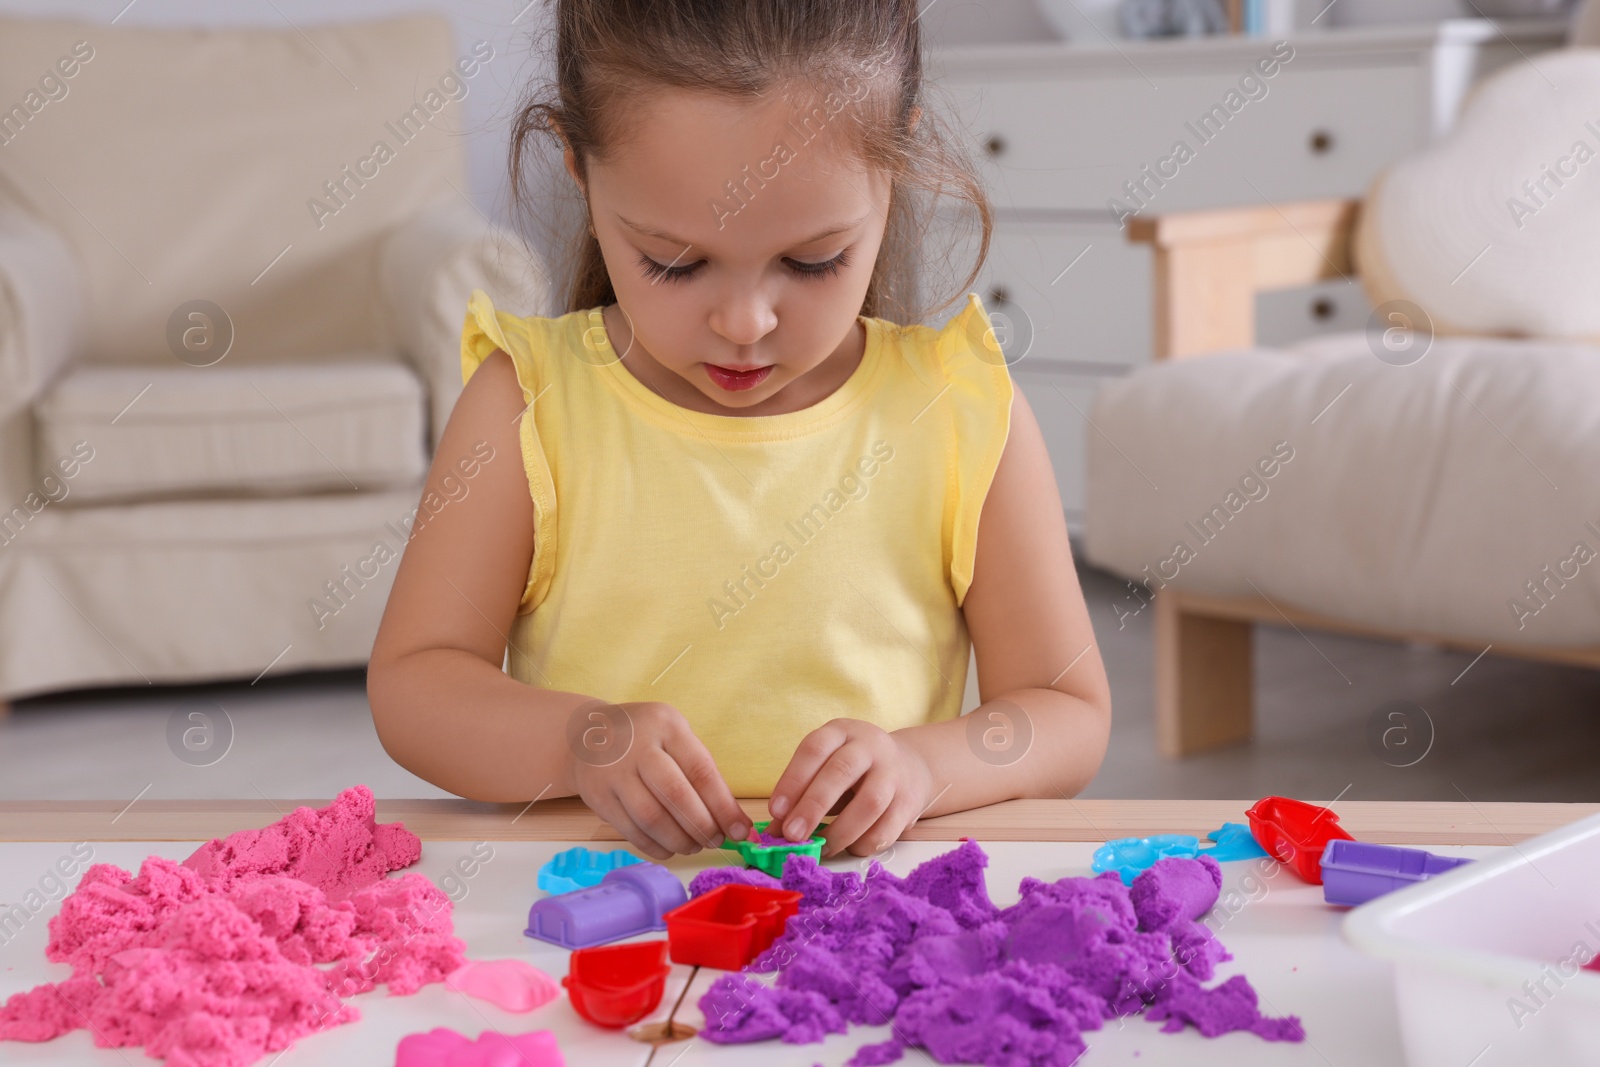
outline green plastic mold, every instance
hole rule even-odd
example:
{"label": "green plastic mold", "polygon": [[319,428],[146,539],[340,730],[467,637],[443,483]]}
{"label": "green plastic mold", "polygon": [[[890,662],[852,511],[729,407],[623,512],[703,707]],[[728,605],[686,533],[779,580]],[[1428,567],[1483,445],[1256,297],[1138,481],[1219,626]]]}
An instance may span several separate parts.
{"label": "green plastic mold", "polygon": [[[755,868],[775,878],[781,878],[784,864],[790,855],[806,855],[820,861],[824,838],[814,835],[807,842],[768,846],[749,841],[736,842],[725,840],[721,847],[738,853],[746,866]],[[754,823],[754,828],[758,833],[764,832],[771,820]]]}

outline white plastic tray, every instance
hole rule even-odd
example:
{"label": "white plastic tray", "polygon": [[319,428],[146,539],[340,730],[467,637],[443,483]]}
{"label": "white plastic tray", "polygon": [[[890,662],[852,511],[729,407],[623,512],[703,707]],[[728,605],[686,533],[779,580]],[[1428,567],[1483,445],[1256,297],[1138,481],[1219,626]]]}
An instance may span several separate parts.
{"label": "white plastic tray", "polygon": [[1409,1067],[1522,1067],[1526,1065],[1600,1065],[1600,973],[1578,969],[1600,950],[1600,816],[1593,816],[1505,849],[1496,854],[1352,910],[1343,923],[1343,937],[1361,951],[1392,962],[1398,1012]]}

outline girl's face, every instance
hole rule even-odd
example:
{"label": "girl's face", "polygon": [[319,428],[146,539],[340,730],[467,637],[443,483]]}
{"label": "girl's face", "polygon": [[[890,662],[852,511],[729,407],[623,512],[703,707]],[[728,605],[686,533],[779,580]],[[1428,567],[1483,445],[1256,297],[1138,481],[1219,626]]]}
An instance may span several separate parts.
{"label": "girl's face", "polygon": [[[595,233],[620,306],[606,309],[607,332],[631,373],[678,405],[718,414],[763,415],[803,409],[822,399],[849,377],[863,352],[864,332],[857,322],[886,226],[890,180],[852,160],[834,133],[844,116],[800,109],[777,93],[752,103],[684,91],[665,91],[644,101],[632,135],[603,161],[589,160],[586,191]],[[577,179],[570,151],[566,163]]]}

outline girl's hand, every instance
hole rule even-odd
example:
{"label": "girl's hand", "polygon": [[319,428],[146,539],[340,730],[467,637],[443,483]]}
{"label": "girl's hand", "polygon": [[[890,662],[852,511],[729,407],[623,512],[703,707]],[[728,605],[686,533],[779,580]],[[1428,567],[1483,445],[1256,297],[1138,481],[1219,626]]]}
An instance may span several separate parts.
{"label": "girl's hand", "polygon": [[[656,860],[720,846],[724,837],[744,841],[751,824],[733,797],[704,744],[695,736],[683,714],[667,703],[634,702],[610,706],[589,716],[596,723],[579,732],[585,741],[573,744],[573,781],[580,798],[637,849]],[[599,745],[591,745],[587,738],[597,731],[606,732]],[[625,748],[620,758],[605,749],[606,743]]]}
{"label": "girl's hand", "polygon": [[923,813],[931,798],[932,774],[923,756],[894,735],[869,722],[837,718],[806,735],[774,789],[768,805],[776,826],[781,823],[784,836],[791,841],[807,841],[820,821],[848,791],[852,796],[825,831],[824,857],[847,851],[864,857],[883,850]]}

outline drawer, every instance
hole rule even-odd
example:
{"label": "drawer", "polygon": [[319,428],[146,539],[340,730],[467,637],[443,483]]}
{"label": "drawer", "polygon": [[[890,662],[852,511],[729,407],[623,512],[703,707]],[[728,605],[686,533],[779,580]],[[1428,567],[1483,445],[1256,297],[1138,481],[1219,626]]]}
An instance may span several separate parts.
{"label": "drawer", "polygon": [[1262,347],[1282,347],[1301,340],[1330,333],[1365,330],[1372,307],[1358,281],[1335,280],[1308,287],[1259,293],[1256,298],[1256,342]]}
{"label": "drawer", "polygon": [[[1062,364],[1091,374],[1147,362],[1152,351],[1151,254],[1148,246],[1130,244],[1119,227],[1106,223],[1006,221],[996,223],[987,260],[973,288],[983,299],[1013,368],[1038,363]],[[975,250],[970,240],[958,246],[950,262],[967,269]],[[964,269],[957,276],[941,275],[934,286],[945,293],[965,275]]]}
{"label": "drawer", "polygon": [[[1223,102],[1251,67],[1212,72],[1153,73],[1149,82],[1130,69],[1127,76],[1083,78],[1064,76],[945,83],[962,125],[975,140],[983,175],[998,208],[1107,212],[1113,197],[1139,209],[1123,183],[1144,181],[1146,210],[1168,211],[1286,199],[1362,195],[1377,171],[1425,142],[1431,129],[1430,82],[1423,68],[1413,64],[1318,68],[1304,57],[1298,69],[1292,60],[1226,120],[1202,127],[1202,118]],[[1173,154],[1180,141],[1189,148],[1186,161]]]}

